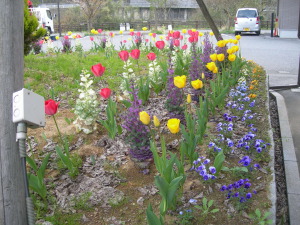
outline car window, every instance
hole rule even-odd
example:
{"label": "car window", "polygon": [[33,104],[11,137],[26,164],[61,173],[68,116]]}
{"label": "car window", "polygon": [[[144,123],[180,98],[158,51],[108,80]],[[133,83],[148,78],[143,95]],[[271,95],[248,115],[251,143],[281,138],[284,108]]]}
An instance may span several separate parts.
{"label": "car window", "polygon": [[257,13],[256,10],[239,10],[237,16],[239,18],[252,18],[257,17]]}
{"label": "car window", "polygon": [[51,19],[52,19],[51,13],[50,10],[46,10],[48,18]]}

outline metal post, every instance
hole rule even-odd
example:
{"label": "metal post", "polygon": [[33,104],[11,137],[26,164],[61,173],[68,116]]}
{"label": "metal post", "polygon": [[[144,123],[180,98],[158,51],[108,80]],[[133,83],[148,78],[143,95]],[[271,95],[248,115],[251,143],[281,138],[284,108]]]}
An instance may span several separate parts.
{"label": "metal post", "polygon": [[58,16],[58,29],[59,35],[61,38],[61,29],[60,14],[60,0],[57,0],[57,4]]}
{"label": "metal post", "polygon": [[273,34],[274,22],[275,13],[273,12],[271,15],[271,37],[273,37]]}
{"label": "metal post", "polygon": [[0,18],[1,23],[0,30],[1,37],[0,40],[0,129],[0,214],[0,225],[27,225],[24,179],[23,174],[19,171],[22,171],[22,164],[19,156],[18,145],[16,141],[16,126],[12,120],[12,97],[14,92],[18,91],[23,87],[24,41],[24,0],[0,0],[1,9]]}

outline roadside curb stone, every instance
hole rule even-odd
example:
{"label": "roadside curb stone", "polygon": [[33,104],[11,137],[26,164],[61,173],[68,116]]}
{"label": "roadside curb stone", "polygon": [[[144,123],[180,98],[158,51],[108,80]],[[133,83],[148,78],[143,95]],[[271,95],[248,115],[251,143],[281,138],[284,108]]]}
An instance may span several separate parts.
{"label": "roadside curb stone", "polygon": [[270,90],[270,94],[275,97],[277,103],[279,120],[281,136],[283,149],[283,153],[285,173],[287,190],[288,199],[289,217],[291,225],[298,225],[300,220],[300,215],[299,211],[300,207],[300,183],[298,166],[297,161],[293,139],[290,126],[288,114],[284,98],[277,92]]}

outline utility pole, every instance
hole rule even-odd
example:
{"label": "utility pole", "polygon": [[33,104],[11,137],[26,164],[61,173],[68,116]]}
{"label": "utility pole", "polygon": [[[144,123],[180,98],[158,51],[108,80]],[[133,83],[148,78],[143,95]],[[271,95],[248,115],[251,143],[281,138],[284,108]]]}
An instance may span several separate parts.
{"label": "utility pole", "polygon": [[24,0],[0,0],[1,9],[0,18],[0,91],[0,225],[27,225],[24,180],[22,172],[21,161],[16,140],[16,125],[12,121],[12,97],[13,93],[23,88],[23,75],[24,53]]}
{"label": "utility pole", "polygon": [[209,12],[203,0],[196,0],[205,18],[213,32],[215,36],[218,41],[223,39],[218,29],[209,13]]}
{"label": "utility pole", "polygon": [[58,16],[58,27],[59,37],[61,37],[61,28],[60,13],[60,0],[57,0],[57,4]]}

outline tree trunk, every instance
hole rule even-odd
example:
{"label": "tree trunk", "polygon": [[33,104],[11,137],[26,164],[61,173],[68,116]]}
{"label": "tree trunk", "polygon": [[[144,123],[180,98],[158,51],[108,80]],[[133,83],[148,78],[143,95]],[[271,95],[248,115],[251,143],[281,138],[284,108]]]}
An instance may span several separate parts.
{"label": "tree trunk", "polygon": [[223,39],[218,29],[209,13],[205,4],[203,1],[204,0],[196,0],[205,18],[213,32],[217,40],[223,40]]}
{"label": "tree trunk", "polygon": [[24,53],[24,0],[0,0],[1,9],[0,18],[1,23],[0,28],[0,109],[0,225],[27,225],[25,197],[24,180],[21,161],[16,140],[16,126],[12,121],[12,94],[23,88],[23,75]]}

